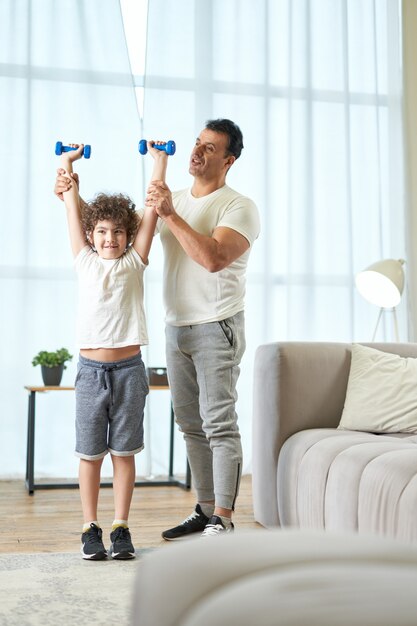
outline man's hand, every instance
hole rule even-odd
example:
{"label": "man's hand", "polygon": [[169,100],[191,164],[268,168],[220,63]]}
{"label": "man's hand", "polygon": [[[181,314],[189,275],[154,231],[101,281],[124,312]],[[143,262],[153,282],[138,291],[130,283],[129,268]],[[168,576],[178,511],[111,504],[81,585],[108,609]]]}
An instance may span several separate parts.
{"label": "man's hand", "polygon": [[175,211],[173,205],[171,192],[165,182],[158,180],[153,180],[148,188],[145,205],[153,208],[158,215],[163,219],[175,214]]}
{"label": "man's hand", "polygon": [[65,176],[65,170],[62,168],[57,168],[57,177],[55,183],[54,192],[59,199],[63,201],[63,192],[68,191],[71,187],[74,182],[79,189],[79,179],[78,174],[74,173],[69,176]]}

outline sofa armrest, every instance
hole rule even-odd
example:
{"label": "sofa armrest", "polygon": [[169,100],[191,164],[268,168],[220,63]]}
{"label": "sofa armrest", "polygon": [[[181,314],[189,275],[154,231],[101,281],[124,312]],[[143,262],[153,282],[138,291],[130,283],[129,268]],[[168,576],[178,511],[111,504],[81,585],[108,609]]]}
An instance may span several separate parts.
{"label": "sofa armrest", "polygon": [[[351,356],[351,343],[307,342],[282,342],[262,345],[256,350],[254,367],[252,476],[253,480],[253,498],[255,519],[265,526],[274,526],[279,525],[277,502],[277,468],[279,451],[286,439],[298,431],[314,428],[337,428],[343,411],[349,373]],[[404,356],[417,356],[417,344],[397,344],[379,343],[365,345]]]}

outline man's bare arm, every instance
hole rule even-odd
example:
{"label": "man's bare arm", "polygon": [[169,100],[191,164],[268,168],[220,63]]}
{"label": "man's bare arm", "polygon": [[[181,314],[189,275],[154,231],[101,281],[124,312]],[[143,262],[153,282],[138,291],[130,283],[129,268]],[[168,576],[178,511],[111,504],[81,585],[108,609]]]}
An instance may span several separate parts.
{"label": "man's bare arm", "polygon": [[227,267],[248,250],[250,244],[244,236],[231,228],[225,227],[217,227],[213,232],[212,236],[206,236],[194,230],[174,211],[171,192],[165,183],[156,180],[148,189],[147,203],[158,200],[155,210],[176,238],[188,256],[211,272],[217,272]]}

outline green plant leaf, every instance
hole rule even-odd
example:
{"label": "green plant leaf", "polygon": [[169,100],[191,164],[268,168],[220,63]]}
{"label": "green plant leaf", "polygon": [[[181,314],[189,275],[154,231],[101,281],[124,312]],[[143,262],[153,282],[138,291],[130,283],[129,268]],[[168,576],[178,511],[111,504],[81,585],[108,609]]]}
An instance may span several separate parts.
{"label": "green plant leaf", "polygon": [[[55,367],[59,365],[63,364],[67,361],[71,361],[73,357],[66,348],[62,348],[55,351],[56,352],[40,351],[32,360],[32,366],[41,365],[47,367]],[[64,369],[66,369],[66,365],[64,365]]]}

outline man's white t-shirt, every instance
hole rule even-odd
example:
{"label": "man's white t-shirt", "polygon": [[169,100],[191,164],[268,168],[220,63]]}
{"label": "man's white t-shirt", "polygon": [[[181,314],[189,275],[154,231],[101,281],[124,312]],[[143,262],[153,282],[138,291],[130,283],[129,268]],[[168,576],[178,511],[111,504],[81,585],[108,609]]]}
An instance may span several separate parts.
{"label": "man's white t-shirt", "polygon": [[103,259],[88,246],[85,246],[76,257],[74,263],[78,275],[79,293],[77,323],[77,341],[80,349],[107,348],[117,348],[132,345],[144,345],[148,343],[147,329],[143,304],[143,273],[146,266],[137,252],[131,246],[119,259]]}
{"label": "man's white t-shirt", "polygon": [[248,240],[250,247],[244,254],[223,270],[211,273],[190,258],[164,223],[158,219],[158,226],[164,251],[164,298],[166,310],[166,323],[175,326],[191,325],[223,320],[243,310],[244,306],[246,268],[251,246],[258,236],[260,228],[258,211],[253,201],[225,185],[209,195],[199,198],[193,197],[189,188],[172,194],[175,211],[192,228],[201,234],[211,236],[216,227],[228,227],[238,232]]}

